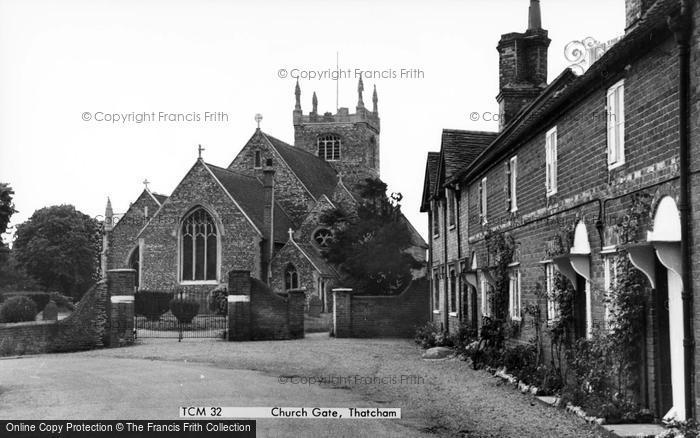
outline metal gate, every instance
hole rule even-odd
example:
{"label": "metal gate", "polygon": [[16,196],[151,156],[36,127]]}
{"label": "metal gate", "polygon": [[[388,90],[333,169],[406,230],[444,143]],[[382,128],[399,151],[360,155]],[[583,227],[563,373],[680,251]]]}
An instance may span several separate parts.
{"label": "metal gate", "polygon": [[210,308],[208,292],[177,290],[173,292],[161,291],[140,291],[135,294],[135,305],[134,322],[135,338],[176,338],[180,341],[184,338],[214,338],[225,339],[228,326],[228,318],[225,309]]}

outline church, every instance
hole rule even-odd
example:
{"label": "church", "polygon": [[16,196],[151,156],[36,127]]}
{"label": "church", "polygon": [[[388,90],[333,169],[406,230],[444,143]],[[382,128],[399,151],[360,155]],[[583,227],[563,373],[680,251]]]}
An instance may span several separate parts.
{"label": "church", "polygon": [[[363,84],[361,78],[358,85],[358,99],[355,114],[342,107],[335,113],[317,113],[317,96],[313,93],[311,113],[303,114],[301,106],[301,92],[298,82],[295,87],[295,106],[293,112],[294,146],[257,129],[235,158],[225,167],[207,163],[200,156],[169,196],[151,192],[147,186],[117,221],[108,198],[101,269],[133,268],[137,270],[138,290],[149,291],[183,288],[193,292],[207,292],[226,282],[230,270],[247,270],[278,293],[304,287],[308,299],[315,295],[320,300],[322,311],[330,311],[331,288],[340,287],[337,269],[325,261],[321,253],[333,237],[331,231],[320,223],[319,218],[325,211],[339,207],[351,212],[359,205],[360,199],[355,186],[366,178],[380,178],[379,144],[380,124],[376,86],[372,96],[372,111],[365,107],[363,100]],[[417,231],[406,220],[413,235],[412,255],[421,262],[425,261],[427,245]]]}

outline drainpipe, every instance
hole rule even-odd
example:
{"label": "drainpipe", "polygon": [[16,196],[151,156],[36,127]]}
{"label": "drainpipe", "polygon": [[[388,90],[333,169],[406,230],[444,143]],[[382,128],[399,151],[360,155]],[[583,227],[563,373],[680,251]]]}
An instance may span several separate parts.
{"label": "drainpipe", "polygon": [[448,227],[447,213],[448,209],[447,193],[445,191],[445,200],[442,217],[443,217],[443,231],[442,236],[444,252],[442,273],[444,277],[444,286],[443,290],[444,296],[443,304],[444,302],[443,322],[445,331],[449,332],[449,297],[448,293],[449,281],[449,273],[447,269],[448,257],[448,245],[447,243]]}
{"label": "drainpipe", "polygon": [[460,220],[461,204],[460,200],[461,196],[461,190],[460,185],[458,182],[455,186],[455,201],[456,209],[455,213],[456,219],[457,247],[457,262],[458,260],[457,268],[459,272],[459,280],[460,288],[458,298],[459,296],[461,306],[458,306],[458,316],[460,323],[465,319],[462,311],[464,308],[464,303],[462,302],[465,298],[461,291],[465,289],[464,284],[463,274],[461,271],[461,261],[462,257],[461,242],[461,222]]}
{"label": "drainpipe", "polygon": [[689,195],[690,185],[689,176],[690,170],[689,159],[690,147],[689,142],[690,108],[690,27],[692,2],[688,0],[681,0],[681,11],[679,16],[669,18],[669,25],[674,34],[678,48],[679,58],[679,144],[680,184],[679,211],[681,222],[681,254],[683,290],[682,296],[683,308],[684,345],[685,385],[685,409],[687,418],[694,418],[694,356],[692,277],[692,268],[690,246],[690,212]]}
{"label": "drainpipe", "polygon": [[[428,217],[429,226],[428,233],[428,242],[429,246],[428,255],[428,273],[430,292],[430,299],[429,320],[432,324],[433,320],[433,310],[435,309],[434,294],[435,287],[434,280],[433,253],[434,249],[433,242],[433,232],[434,210],[431,206]],[[435,205],[434,204],[431,200],[431,205]]]}

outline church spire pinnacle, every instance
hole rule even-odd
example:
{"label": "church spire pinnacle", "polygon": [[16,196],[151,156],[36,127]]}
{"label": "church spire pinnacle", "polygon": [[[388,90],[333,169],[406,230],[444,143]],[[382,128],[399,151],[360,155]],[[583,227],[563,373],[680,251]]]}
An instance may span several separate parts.
{"label": "church spire pinnacle", "polygon": [[112,230],[114,225],[113,220],[113,211],[110,198],[108,197],[107,202],[105,210],[104,229],[106,231],[110,231]]}
{"label": "church spire pinnacle", "polygon": [[301,93],[299,84],[298,79],[297,79],[295,87],[295,111],[301,111],[300,97]]}
{"label": "church spire pinnacle", "polygon": [[363,96],[364,87],[362,79],[362,77],[361,76],[358,82],[358,90],[357,88],[358,94],[358,99],[357,108],[364,108]]}
{"label": "church spire pinnacle", "polygon": [[541,10],[540,5],[540,0],[531,0],[529,10],[529,19],[528,30],[542,30]]}
{"label": "church spire pinnacle", "polygon": [[317,113],[318,100],[317,97],[315,90],[313,93],[312,100],[312,113],[315,114]]}
{"label": "church spire pinnacle", "polygon": [[373,112],[375,115],[378,114],[378,99],[376,87],[376,83],[373,88],[373,94],[372,98],[373,106]]}

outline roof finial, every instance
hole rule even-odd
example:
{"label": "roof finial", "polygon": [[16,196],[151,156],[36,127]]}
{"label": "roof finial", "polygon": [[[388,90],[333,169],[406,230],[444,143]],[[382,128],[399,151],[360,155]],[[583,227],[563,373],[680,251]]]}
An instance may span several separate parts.
{"label": "roof finial", "polygon": [[295,110],[301,111],[300,98],[301,93],[299,84],[298,79],[297,79],[295,87]]}
{"label": "roof finial", "polygon": [[254,118],[257,124],[257,130],[260,130],[260,123],[263,119],[263,118],[262,114],[258,113],[257,113]]}
{"label": "roof finial", "polygon": [[529,10],[529,21],[528,30],[542,30],[540,0],[531,0]]}
{"label": "roof finial", "polygon": [[373,103],[373,113],[378,114],[378,99],[376,87],[376,83],[374,86],[372,99]]}
{"label": "roof finial", "polygon": [[288,232],[289,240],[293,240],[293,233],[294,233],[291,227],[288,230]]}
{"label": "roof finial", "polygon": [[202,160],[202,153],[205,149],[200,143],[198,146],[198,159]]}
{"label": "roof finial", "polygon": [[364,108],[363,96],[362,96],[364,89],[362,78],[363,77],[360,77],[358,83],[358,102],[357,107],[360,108]]}
{"label": "roof finial", "polygon": [[[143,182],[145,190],[147,190],[148,192],[149,188],[148,185],[151,183],[146,179],[145,178]],[[108,199],[108,205],[109,203],[109,197]]]}
{"label": "roof finial", "polygon": [[317,108],[318,102],[316,93],[314,90],[312,98],[312,113],[316,114],[317,112]]}

